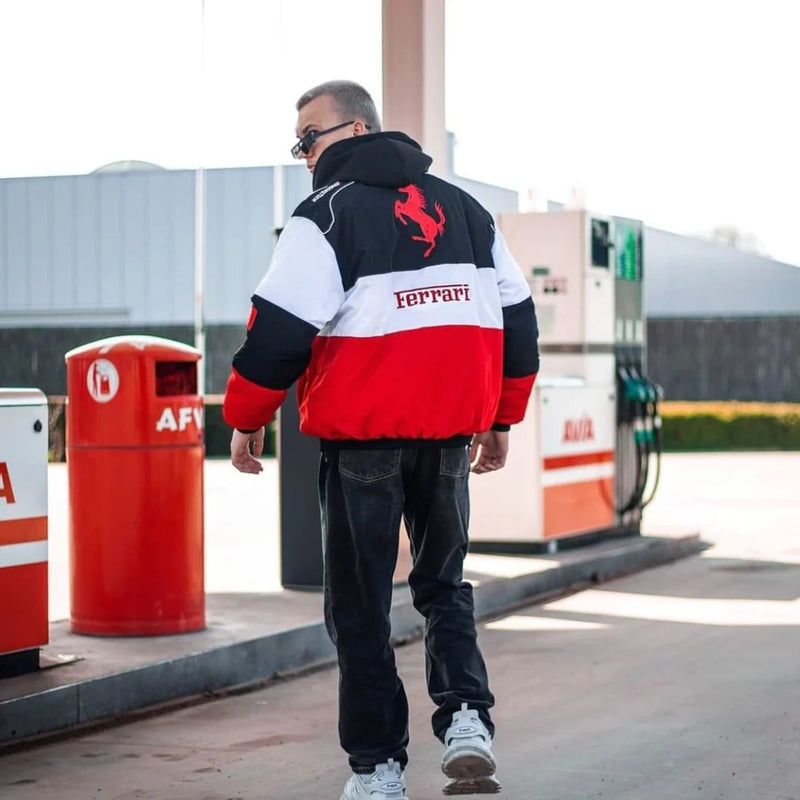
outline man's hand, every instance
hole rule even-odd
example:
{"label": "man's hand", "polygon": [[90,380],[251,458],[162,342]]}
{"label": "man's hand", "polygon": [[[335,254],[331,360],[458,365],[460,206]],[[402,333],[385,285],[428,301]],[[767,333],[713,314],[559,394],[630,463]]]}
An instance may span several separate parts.
{"label": "man's hand", "polygon": [[489,431],[478,433],[473,436],[470,448],[470,455],[471,471],[477,474],[481,474],[501,469],[505,464],[508,452],[509,436],[508,431]]}
{"label": "man's hand", "polygon": [[[256,456],[262,456],[265,432],[263,427],[250,434],[234,430],[231,442],[231,460],[234,467],[243,473],[258,474],[263,470],[263,466]],[[252,442],[252,455],[250,446]]]}

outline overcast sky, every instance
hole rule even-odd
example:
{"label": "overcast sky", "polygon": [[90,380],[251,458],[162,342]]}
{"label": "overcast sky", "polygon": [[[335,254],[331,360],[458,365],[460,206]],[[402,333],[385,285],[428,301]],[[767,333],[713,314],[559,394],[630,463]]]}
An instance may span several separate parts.
{"label": "overcast sky", "polygon": [[[648,225],[696,234],[718,225],[734,225],[755,236],[769,255],[800,265],[800,114],[797,101],[800,67],[795,0],[447,0],[446,75],[446,124],[456,137],[455,167],[461,175],[564,201],[579,186],[593,211],[642,218]],[[0,0],[0,177],[86,173],[112,160],[139,159],[174,168],[290,163],[297,95],[320,81],[343,77],[362,82],[381,101],[381,0],[205,0],[205,67],[202,71],[201,0]]]}

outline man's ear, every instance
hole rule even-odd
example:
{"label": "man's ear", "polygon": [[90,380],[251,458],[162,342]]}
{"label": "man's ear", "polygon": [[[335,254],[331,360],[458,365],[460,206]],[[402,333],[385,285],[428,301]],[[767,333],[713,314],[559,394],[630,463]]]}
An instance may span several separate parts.
{"label": "man's ear", "polygon": [[356,120],[354,124],[353,131],[354,136],[364,135],[368,132],[364,123],[360,120]]}

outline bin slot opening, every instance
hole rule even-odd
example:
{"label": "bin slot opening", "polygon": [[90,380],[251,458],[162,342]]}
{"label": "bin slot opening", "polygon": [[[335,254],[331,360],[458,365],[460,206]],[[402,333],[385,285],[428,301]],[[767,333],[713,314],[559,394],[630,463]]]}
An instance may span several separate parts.
{"label": "bin slot opening", "polygon": [[155,363],[156,387],[156,396],[197,395],[197,366],[196,362],[180,361],[163,361]]}

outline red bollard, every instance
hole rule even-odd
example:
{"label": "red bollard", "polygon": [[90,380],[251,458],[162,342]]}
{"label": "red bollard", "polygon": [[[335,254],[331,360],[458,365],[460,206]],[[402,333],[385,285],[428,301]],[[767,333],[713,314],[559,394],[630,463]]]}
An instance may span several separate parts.
{"label": "red bollard", "polygon": [[119,336],[91,343],[67,352],[67,459],[69,498],[71,628],[74,633],[101,635],[145,635],[189,632],[205,628],[203,540],[203,400],[197,393],[198,350],[180,343],[149,336]]}

